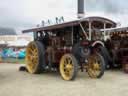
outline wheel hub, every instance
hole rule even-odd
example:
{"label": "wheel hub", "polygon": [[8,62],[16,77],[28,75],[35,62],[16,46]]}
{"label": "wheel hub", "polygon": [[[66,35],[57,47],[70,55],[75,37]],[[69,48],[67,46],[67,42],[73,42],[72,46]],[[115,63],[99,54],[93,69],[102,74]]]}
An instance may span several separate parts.
{"label": "wheel hub", "polygon": [[93,64],[93,68],[96,70],[98,70],[100,67],[98,63],[96,62],[97,63]]}
{"label": "wheel hub", "polygon": [[71,64],[67,64],[66,66],[66,70],[67,69],[71,70],[72,69],[72,65]]}

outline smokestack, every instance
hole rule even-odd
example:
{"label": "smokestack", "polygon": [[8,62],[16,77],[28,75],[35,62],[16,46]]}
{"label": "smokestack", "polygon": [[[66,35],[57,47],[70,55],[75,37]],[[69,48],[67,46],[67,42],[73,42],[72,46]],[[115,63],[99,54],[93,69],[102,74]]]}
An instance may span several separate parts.
{"label": "smokestack", "polygon": [[78,0],[78,15],[77,15],[79,19],[84,17],[85,13],[84,15],[84,0]]}

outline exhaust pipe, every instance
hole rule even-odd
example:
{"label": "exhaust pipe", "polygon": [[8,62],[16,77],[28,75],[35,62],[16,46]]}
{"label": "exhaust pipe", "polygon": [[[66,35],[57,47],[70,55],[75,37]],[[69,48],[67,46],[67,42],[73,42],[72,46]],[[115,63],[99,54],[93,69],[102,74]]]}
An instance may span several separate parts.
{"label": "exhaust pipe", "polygon": [[80,20],[80,18],[84,18],[85,13],[84,12],[84,0],[78,0],[78,12],[77,16]]}

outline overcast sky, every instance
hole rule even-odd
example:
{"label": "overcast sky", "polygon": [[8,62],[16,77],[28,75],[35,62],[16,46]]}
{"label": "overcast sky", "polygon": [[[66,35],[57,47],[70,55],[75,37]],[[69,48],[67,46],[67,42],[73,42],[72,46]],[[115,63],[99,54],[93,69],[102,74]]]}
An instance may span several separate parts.
{"label": "overcast sky", "polygon": [[[66,20],[66,21],[71,20],[77,17],[76,12],[77,14],[77,0],[0,0],[0,27],[10,27],[15,28],[17,32],[19,32],[24,29],[34,27],[41,22],[41,20],[53,19],[57,16],[58,17],[63,15]],[[128,17],[128,5],[127,0],[85,0],[85,10],[86,16],[93,16],[91,15],[102,16],[107,17],[116,21],[117,22],[121,22],[121,24],[127,26],[128,23],[125,22]]]}

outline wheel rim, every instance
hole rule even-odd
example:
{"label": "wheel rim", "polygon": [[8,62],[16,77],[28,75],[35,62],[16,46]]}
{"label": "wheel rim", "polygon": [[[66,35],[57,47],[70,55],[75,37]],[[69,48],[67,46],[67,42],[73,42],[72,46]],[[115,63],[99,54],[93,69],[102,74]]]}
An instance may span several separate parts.
{"label": "wheel rim", "polygon": [[60,71],[62,76],[64,80],[70,80],[72,78],[73,68],[73,61],[71,57],[67,56],[63,56],[60,62]]}
{"label": "wheel rim", "polygon": [[27,68],[30,73],[34,73],[35,69],[36,70],[38,63],[38,50],[36,44],[33,42],[32,42],[27,46],[26,53],[26,64]]}
{"label": "wheel rim", "polygon": [[91,78],[96,78],[100,75],[102,68],[101,67],[101,63],[102,63],[98,55],[96,54],[92,54],[88,59],[88,65],[87,69],[88,73]]}

